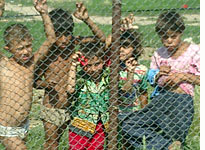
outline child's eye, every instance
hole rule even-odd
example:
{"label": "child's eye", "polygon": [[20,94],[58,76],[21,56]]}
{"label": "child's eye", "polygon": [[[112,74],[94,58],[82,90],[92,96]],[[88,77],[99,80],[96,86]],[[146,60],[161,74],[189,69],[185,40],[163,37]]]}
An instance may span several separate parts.
{"label": "child's eye", "polygon": [[178,36],[176,35],[172,35],[171,38],[174,39]]}
{"label": "child's eye", "polygon": [[20,47],[15,50],[19,51],[23,50],[23,47]]}
{"label": "child's eye", "polygon": [[126,49],[130,47],[123,45],[122,48]]}
{"label": "child's eye", "polygon": [[124,43],[123,42],[122,47],[126,49],[132,46],[128,43]]}
{"label": "child's eye", "polygon": [[161,37],[166,40],[167,39],[170,37],[165,35]]}
{"label": "child's eye", "polygon": [[96,63],[95,66],[96,67],[100,65],[100,63]]}
{"label": "child's eye", "polygon": [[68,32],[66,32],[62,35],[67,36],[65,37],[72,35]]}
{"label": "child's eye", "polygon": [[60,34],[58,33],[56,33],[56,35],[58,38]]}
{"label": "child's eye", "polygon": [[27,45],[26,48],[31,48],[32,47],[31,43],[30,45]]}

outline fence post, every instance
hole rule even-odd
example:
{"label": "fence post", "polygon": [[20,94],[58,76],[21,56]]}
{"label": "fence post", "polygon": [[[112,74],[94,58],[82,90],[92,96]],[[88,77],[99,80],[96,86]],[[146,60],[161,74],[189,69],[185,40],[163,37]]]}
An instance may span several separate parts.
{"label": "fence post", "polygon": [[118,128],[118,117],[117,119],[118,111],[118,90],[119,68],[119,57],[120,37],[120,29],[121,9],[121,0],[113,0],[112,3],[112,37],[111,56],[111,60],[112,62],[110,68],[111,72],[110,77],[110,105],[109,110],[110,116],[109,125],[108,142],[108,150],[117,150],[117,146],[118,140],[117,142]]}

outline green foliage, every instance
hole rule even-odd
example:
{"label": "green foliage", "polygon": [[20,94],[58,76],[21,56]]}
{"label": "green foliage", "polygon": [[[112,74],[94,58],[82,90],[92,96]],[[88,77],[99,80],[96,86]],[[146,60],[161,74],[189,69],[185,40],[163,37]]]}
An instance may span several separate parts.
{"label": "green foliage", "polygon": [[200,88],[198,85],[195,90],[194,104],[194,108],[195,112],[194,113],[194,117],[193,122],[189,130],[189,133],[186,140],[186,150],[198,150],[200,149],[199,145],[200,147]]}

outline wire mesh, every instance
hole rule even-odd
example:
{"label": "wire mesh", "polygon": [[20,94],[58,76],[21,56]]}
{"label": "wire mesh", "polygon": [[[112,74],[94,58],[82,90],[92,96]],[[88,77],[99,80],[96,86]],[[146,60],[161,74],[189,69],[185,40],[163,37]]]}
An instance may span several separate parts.
{"label": "wire mesh", "polygon": [[9,0],[0,0],[1,48],[0,55],[0,149],[17,150],[62,150],[66,149],[75,150],[101,150],[105,149],[130,150],[200,150],[200,0],[182,0],[158,1],[146,0],[142,1],[122,0],[97,0],[93,1],[85,0],[81,2],[61,0],[23,0],[19,1]]}

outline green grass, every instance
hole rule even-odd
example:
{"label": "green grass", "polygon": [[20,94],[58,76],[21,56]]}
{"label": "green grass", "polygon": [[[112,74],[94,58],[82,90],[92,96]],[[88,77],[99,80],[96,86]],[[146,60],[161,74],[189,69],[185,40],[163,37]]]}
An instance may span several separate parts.
{"label": "green grass", "polygon": [[189,133],[187,137],[186,144],[187,145],[186,148],[188,150],[199,150],[200,148],[200,87],[197,86],[195,90],[194,106],[194,110],[195,110],[193,122],[190,128]]}
{"label": "green grass", "polygon": [[[157,48],[161,46],[162,46],[161,40],[159,38],[155,31],[155,24],[150,24],[152,25],[140,25],[139,27],[139,31],[142,35],[143,46],[146,47],[150,47]],[[200,26],[186,26],[186,28],[183,35],[182,39],[186,39],[187,38],[192,37],[194,42],[198,44],[200,43]]]}
{"label": "green grass", "polygon": [[[156,10],[157,9],[165,9],[176,8],[180,8],[183,6],[181,5],[187,4],[189,7],[194,8],[200,7],[200,0],[174,0],[169,1],[165,0],[154,0],[156,1],[151,0],[139,1],[141,0],[136,1],[130,0],[122,0],[122,12],[141,10],[145,10],[152,9]],[[76,0],[79,1],[83,1],[87,8],[88,8],[90,16],[91,15],[110,16],[111,16],[112,12],[112,1],[110,0]],[[56,8],[60,7],[71,11],[72,13],[75,9],[75,1],[63,0],[48,0],[48,6],[54,8]],[[20,4],[23,6],[33,6],[33,1],[31,0],[13,0],[13,2],[11,3],[10,0],[7,0],[5,1],[12,4],[16,4],[16,5]]]}
{"label": "green grass", "polygon": [[[140,25],[139,27],[139,31],[142,35],[141,39],[143,47],[148,47],[157,48],[161,46],[162,46],[161,41],[156,33],[154,29],[155,28],[155,24],[150,24],[152,25]],[[200,26],[186,26],[186,28],[182,38],[183,39],[187,38],[192,37],[194,42],[198,44],[200,43]],[[75,27],[74,34],[76,35],[80,35],[84,36],[88,35],[92,35],[92,33],[87,26],[88,25],[82,24],[76,24]],[[111,34],[111,25],[103,25],[97,24],[102,31],[107,35]]]}
{"label": "green grass", "polygon": [[[156,49],[157,48],[161,46],[162,46],[161,42],[158,36],[155,32],[154,29],[155,25],[153,24],[149,25],[140,25],[139,28],[139,32],[142,34],[142,38],[141,39],[143,47],[151,47]],[[31,33],[34,39],[33,44],[33,50],[36,51],[45,40],[45,36],[43,26],[41,21],[23,21],[25,22],[20,22],[18,23],[22,23],[27,26]],[[192,37],[194,42],[198,44],[200,43],[200,26],[186,26],[186,29],[183,36],[184,40],[186,38]],[[85,36],[93,35],[92,33],[87,26],[88,25],[82,24],[75,24],[74,33],[74,35],[78,35]],[[1,25],[2,29],[0,32],[0,45],[4,46],[3,36],[3,32],[7,26],[17,22],[11,21],[5,24],[5,22],[0,22],[0,27]],[[111,34],[111,25],[105,25],[97,24],[102,31],[107,35]]]}

